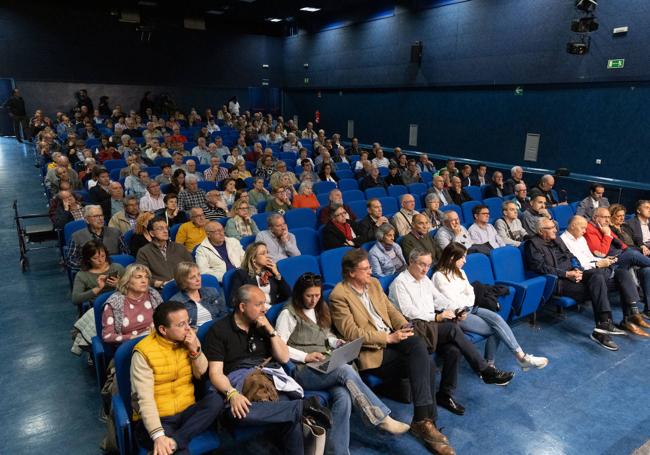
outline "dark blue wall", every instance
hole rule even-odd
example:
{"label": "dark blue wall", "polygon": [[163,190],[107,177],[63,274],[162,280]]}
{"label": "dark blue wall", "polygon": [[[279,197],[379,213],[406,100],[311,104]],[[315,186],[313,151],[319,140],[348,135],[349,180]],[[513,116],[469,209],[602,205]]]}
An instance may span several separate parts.
{"label": "dark blue wall", "polygon": [[[600,2],[597,13],[601,26],[593,36],[591,52],[585,56],[568,55],[564,48],[571,37],[570,20],[577,16],[573,0],[500,1],[471,0],[413,14],[397,10],[393,17],[314,34],[285,39],[286,114],[297,113],[303,122],[320,109],[323,126],[346,134],[348,119],[355,120],[355,133],[363,143],[378,141],[393,146],[407,146],[409,123],[419,124],[418,150],[507,164],[522,163],[526,132],[541,134],[539,161],[528,166],[552,169],[567,167],[574,172],[648,183],[646,166],[630,166],[644,160],[650,141],[650,83],[650,48],[650,2],[645,0],[609,0]],[[424,58],[421,68],[409,63],[409,47],[414,40],[424,41]],[[626,58],[624,70],[606,70],[607,58]],[[612,38],[611,28],[624,25],[631,27],[627,37]],[[524,89],[523,96],[516,96],[513,89],[520,84]],[[305,74],[310,78],[311,89],[303,87]],[[310,62],[309,70],[302,69],[303,62]],[[595,165],[596,157],[604,160],[602,165]],[[317,88],[322,88],[322,98],[317,97]]]}
{"label": "dark blue wall", "polygon": [[[647,44],[650,40],[650,2],[646,0],[602,0],[597,11],[601,29],[594,33],[590,53],[582,57],[566,54],[566,43],[575,35],[570,30],[571,19],[578,17],[574,0],[472,0],[413,13],[396,7],[393,17],[318,33],[297,35],[284,40],[285,82],[287,87],[303,87],[305,77],[309,77],[311,87],[389,87],[447,85],[486,85],[628,80],[647,80],[650,75],[650,57]],[[424,48],[421,68],[410,62],[410,45],[417,40],[422,41]],[[617,71],[607,70],[606,65],[609,58],[626,58],[626,68]],[[612,28],[624,25],[630,26],[630,33],[624,38],[612,38]],[[303,63],[309,63],[309,70],[303,68]]]}

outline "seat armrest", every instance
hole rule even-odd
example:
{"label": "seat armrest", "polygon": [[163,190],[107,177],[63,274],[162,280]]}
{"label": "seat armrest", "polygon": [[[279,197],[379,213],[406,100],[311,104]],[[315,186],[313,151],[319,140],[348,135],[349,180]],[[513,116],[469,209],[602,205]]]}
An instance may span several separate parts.
{"label": "seat armrest", "polygon": [[126,455],[132,452],[132,448],[133,444],[131,434],[131,426],[129,417],[127,413],[126,408],[119,394],[112,397],[113,419],[115,426],[117,444],[121,455]]}

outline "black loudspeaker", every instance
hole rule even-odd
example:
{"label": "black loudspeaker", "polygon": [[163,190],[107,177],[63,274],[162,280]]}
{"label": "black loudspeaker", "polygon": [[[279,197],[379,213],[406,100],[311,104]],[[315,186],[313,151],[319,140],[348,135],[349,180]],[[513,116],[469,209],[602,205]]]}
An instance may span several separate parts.
{"label": "black loudspeaker", "polygon": [[555,176],[561,177],[565,177],[570,175],[570,170],[567,168],[558,168],[555,172]]}
{"label": "black loudspeaker", "polygon": [[421,41],[416,41],[411,47],[410,63],[414,63],[421,64],[422,58],[422,56],[423,46]]}

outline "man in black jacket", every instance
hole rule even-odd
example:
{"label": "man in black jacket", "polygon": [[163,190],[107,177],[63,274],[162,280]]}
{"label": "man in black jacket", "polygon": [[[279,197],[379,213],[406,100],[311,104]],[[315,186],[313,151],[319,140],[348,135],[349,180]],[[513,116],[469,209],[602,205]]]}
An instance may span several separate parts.
{"label": "man in black jacket", "polygon": [[376,240],[376,232],[379,226],[390,221],[382,214],[382,205],[378,198],[373,198],[367,201],[367,207],[368,215],[358,222],[356,231],[360,239],[360,243],[364,243]]}
{"label": "man in black jacket", "polygon": [[29,140],[28,121],[26,113],[25,103],[18,88],[12,90],[11,95],[4,104],[8,111],[9,116],[12,120],[14,134],[17,141],[22,143],[25,140]]}
{"label": "man in black jacket", "polygon": [[98,180],[96,185],[89,190],[89,197],[92,204],[99,205],[102,209],[105,222],[106,224],[112,218],[111,202],[111,196],[109,188],[110,182],[109,172],[105,169],[101,169],[98,173]]}
{"label": "man in black jacket", "polygon": [[580,303],[591,299],[596,326],[591,334],[590,338],[608,350],[617,351],[618,347],[612,340],[610,335],[625,335],[625,332],[615,327],[612,321],[612,314],[608,296],[610,268],[593,268],[585,271],[578,260],[568,249],[561,239],[557,237],[557,227],[553,221],[542,217],[538,223],[537,235],[525,243],[525,260],[527,269],[540,274],[549,274],[558,277],[555,294],[572,298]]}

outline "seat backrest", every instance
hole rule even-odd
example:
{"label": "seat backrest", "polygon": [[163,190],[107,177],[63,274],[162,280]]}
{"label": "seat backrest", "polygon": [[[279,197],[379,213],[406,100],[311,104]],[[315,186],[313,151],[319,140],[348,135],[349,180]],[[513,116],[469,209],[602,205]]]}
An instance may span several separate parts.
{"label": "seat backrest", "polygon": [[310,272],[321,275],[321,271],[316,257],[311,255],[302,254],[301,256],[290,257],[280,260],[277,264],[278,270],[282,276],[287,282],[291,288],[293,288],[298,279],[303,273]]}
{"label": "seat backrest", "polygon": [[251,218],[255,222],[257,226],[260,231],[266,230],[268,227],[267,218],[269,215],[269,213],[263,212],[255,214],[251,216]]}
{"label": "seat backrest", "polygon": [[345,169],[341,170],[337,170],[336,172],[337,176],[341,179],[353,179],[354,177],[354,173],[352,170],[348,169]]}
{"label": "seat backrest", "polygon": [[349,170],[350,168],[350,164],[345,162],[338,162],[340,163],[336,163],[336,171],[338,172],[342,170]]}
{"label": "seat backrest", "polygon": [[353,247],[341,247],[326,251],[320,254],[320,268],[323,274],[323,282],[333,284],[339,283],[342,279],[341,263],[342,257]]}
{"label": "seat backrest", "polygon": [[131,240],[134,234],[134,230],[132,229],[130,229],[123,234],[123,239],[126,246],[129,247],[130,245]]}
{"label": "seat backrest", "polygon": [[313,210],[308,208],[296,208],[285,212],[284,218],[286,222],[289,229],[298,228],[315,228],[317,221],[316,216]]}
{"label": "seat backrest", "polygon": [[316,195],[318,201],[320,206],[323,207],[329,205],[329,193],[321,193]]}
{"label": "seat backrest", "polygon": [[329,193],[329,192],[337,187],[336,183],[328,181],[318,181],[320,182],[316,182],[313,186],[313,192],[317,194],[325,193]]}
{"label": "seat backrest", "polygon": [[481,189],[479,186],[466,186],[464,188],[468,195],[475,201],[480,201],[483,199]]}
{"label": "seat backrest", "polygon": [[353,200],[347,203],[352,211],[356,216],[359,220],[367,215],[367,200]]}
{"label": "seat backrest", "polygon": [[108,160],[104,161],[103,165],[109,172],[114,169],[119,169],[125,167],[126,167],[126,161],[122,159],[110,159],[112,160]]}
{"label": "seat backrest", "polygon": [[490,186],[486,184],[487,185],[481,185],[480,187],[481,195],[481,199],[485,199],[486,197],[487,192],[487,188]]}
{"label": "seat backrest", "polygon": [[420,177],[421,177],[424,184],[428,185],[432,183],[433,177],[433,173],[428,171],[424,171],[420,173]]}
{"label": "seat backrest", "polygon": [[221,281],[222,287],[224,291],[224,295],[226,300],[226,306],[231,307],[232,294],[232,290],[231,281],[233,275],[236,271],[236,269],[230,269],[224,274]]}
{"label": "seat backrest", "polygon": [[64,241],[65,245],[69,245],[72,235],[76,232],[86,227],[86,223],[85,220],[77,220],[66,223],[64,227]]}
{"label": "seat backrest", "polygon": [[118,181],[120,178],[120,173],[122,168],[114,168],[109,171],[109,173],[110,179],[113,181]]}
{"label": "seat backrest", "polygon": [[132,413],[131,404],[131,392],[130,367],[133,350],[135,346],[144,336],[124,342],[117,350],[114,357],[115,373],[115,378],[117,382],[119,395],[124,404],[127,415],[130,419]]}
{"label": "seat backrest", "polygon": [[439,207],[442,212],[452,211],[452,210],[456,212],[458,214],[461,223],[464,223],[465,221],[461,207],[455,204],[449,204],[447,205]]}
{"label": "seat backrest", "polygon": [[93,303],[95,324],[97,335],[101,341],[102,337],[102,319],[103,309],[108,299],[113,293],[114,292],[108,292],[98,295]]}
{"label": "seat backrest", "polygon": [[209,320],[204,323],[200,326],[199,327],[197,331],[197,336],[200,342],[203,343],[205,342],[205,339],[209,330],[212,326],[216,320]]}
{"label": "seat backrest", "polygon": [[282,303],[278,303],[274,305],[273,305],[266,311],[265,315],[269,322],[274,326],[281,312],[284,308],[285,305]]}
{"label": "seat backrest", "polygon": [[256,205],[256,209],[258,213],[259,214],[260,214],[264,213],[268,202],[267,200],[261,200],[263,201],[259,201]]}
{"label": "seat backrest", "polygon": [[493,222],[502,217],[502,209],[503,199],[499,197],[488,198],[483,200],[483,204],[487,206],[490,212],[490,223],[495,223]]}
{"label": "seat backrest", "polygon": [[504,247],[497,248],[491,251],[491,261],[495,279],[499,281],[505,281],[522,282],[526,280],[521,250],[512,246],[506,246]]}
{"label": "seat backrest", "polygon": [[295,235],[298,248],[302,255],[306,255],[319,256],[321,251],[317,231],[312,228],[302,227],[298,228],[290,229],[289,232]]}
{"label": "seat backrest", "polygon": [[427,185],[424,183],[412,183],[407,186],[409,193],[416,195],[426,194],[427,190]]}
{"label": "seat backrest", "polygon": [[[382,212],[384,216],[391,216],[396,213],[399,209],[399,205],[396,199],[392,197],[387,196],[385,197],[380,197],[379,200],[382,206]],[[366,212],[367,214],[367,209]]]}
{"label": "seat backrest", "polygon": [[358,190],[358,183],[355,179],[351,178],[341,178],[338,183],[338,186],[341,191]]}
{"label": "seat backrest", "polygon": [[373,188],[369,188],[365,190],[366,199],[379,198],[381,198],[387,196],[387,193],[384,187],[375,187]]}
{"label": "seat backrest", "polygon": [[574,215],[572,207],[568,205],[558,205],[550,209],[552,213],[553,218],[557,221],[560,231],[564,230],[568,227],[569,221]]}
{"label": "seat backrest", "polygon": [[402,195],[408,193],[407,187],[403,185],[392,185],[388,187],[387,191],[388,195],[393,197],[398,198]]}
{"label": "seat backrest", "polygon": [[467,276],[470,283],[477,281],[487,285],[493,285],[495,281],[490,260],[485,254],[471,254],[466,256],[466,262],[463,268]]}
{"label": "seat backrest", "polygon": [[215,182],[207,181],[199,181],[198,183],[198,187],[206,192],[216,189],[216,185]]}
{"label": "seat backrest", "polygon": [[161,294],[163,301],[169,301],[173,295],[175,295],[179,290],[175,281],[176,280],[170,280],[170,281],[166,283],[162,289]]}
{"label": "seat backrest", "polygon": [[342,192],[343,200],[347,203],[349,204],[349,202],[359,200],[365,201],[365,194],[361,191],[357,189],[351,189],[353,190],[349,190]]}
{"label": "seat backrest", "polygon": [[473,215],[472,211],[476,206],[481,204],[481,201],[474,200],[472,201],[464,202],[461,207],[462,209],[463,215],[463,219],[468,221],[473,220]]}
{"label": "seat backrest", "polygon": [[180,223],[174,225],[169,228],[169,238],[173,241],[177,240],[176,239],[176,236],[181,225]]}
{"label": "seat backrest", "polygon": [[120,264],[124,267],[126,267],[131,264],[135,262],[135,258],[133,256],[125,254],[120,254],[118,255],[112,255],[110,256],[110,260],[114,263]]}
{"label": "seat backrest", "polygon": [[246,236],[241,238],[240,241],[240,243],[242,247],[244,250],[251,244],[255,242],[256,236],[257,235],[249,235],[251,236]]}

